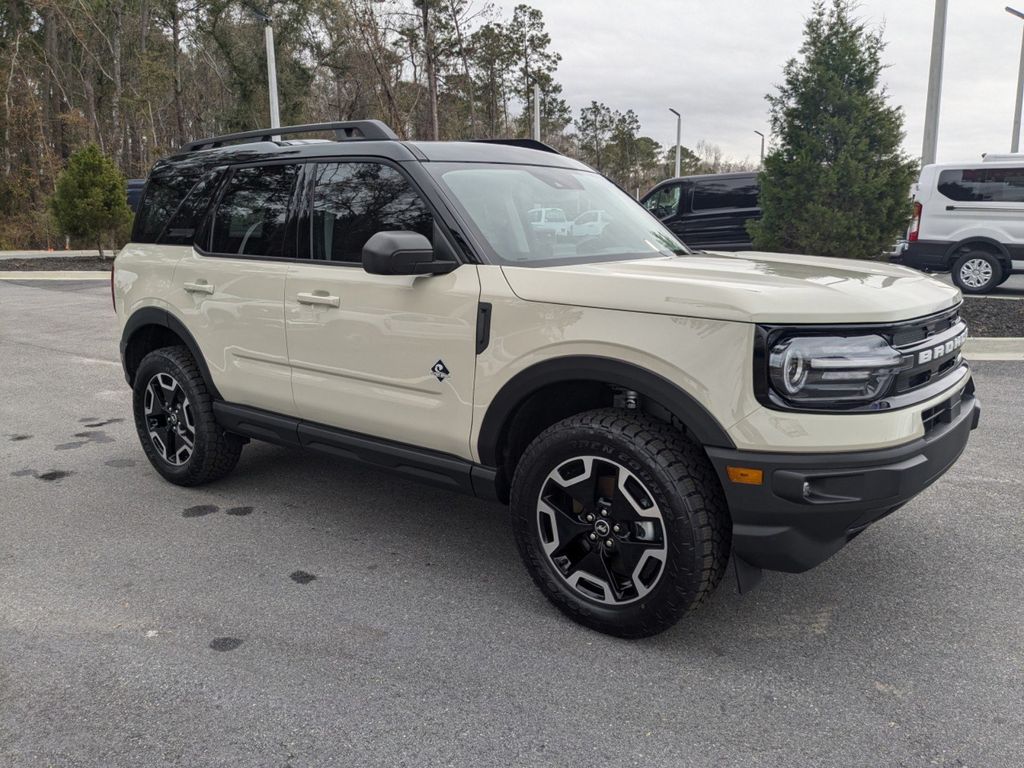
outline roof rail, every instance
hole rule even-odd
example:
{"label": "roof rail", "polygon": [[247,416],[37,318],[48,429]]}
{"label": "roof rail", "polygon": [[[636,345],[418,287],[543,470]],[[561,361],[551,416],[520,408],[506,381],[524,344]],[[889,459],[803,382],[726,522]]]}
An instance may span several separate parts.
{"label": "roof rail", "polygon": [[499,138],[495,139],[481,139],[471,140],[475,143],[484,143],[505,145],[542,151],[561,155],[559,151],[551,146],[537,140],[526,138]]}
{"label": "roof rail", "polygon": [[182,150],[187,151],[220,147],[227,143],[262,141],[269,142],[280,136],[304,133],[334,131],[336,141],[359,140],[398,140],[398,137],[389,126],[378,120],[357,120],[261,129],[207,138],[187,143]]}

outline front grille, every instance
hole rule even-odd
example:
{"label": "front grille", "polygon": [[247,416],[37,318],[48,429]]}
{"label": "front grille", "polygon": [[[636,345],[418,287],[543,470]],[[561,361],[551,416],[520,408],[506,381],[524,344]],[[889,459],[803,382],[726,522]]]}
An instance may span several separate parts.
{"label": "front grille", "polygon": [[967,334],[967,327],[956,308],[939,314],[895,326],[891,332],[892,345],[904,356],[904,367],[895,380],[891,394],[898,395],[913,391],[939,379],[962,364],[961,348]]}

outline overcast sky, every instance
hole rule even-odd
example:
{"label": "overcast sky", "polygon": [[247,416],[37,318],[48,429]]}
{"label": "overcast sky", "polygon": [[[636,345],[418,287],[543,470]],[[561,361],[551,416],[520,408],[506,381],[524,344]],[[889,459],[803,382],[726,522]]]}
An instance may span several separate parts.
{"label": "overcast sky", "polygon": [[[670,105],[683,113],[682,144],[693,147],[700,138],[719,145],[729,157],[757,159],[760,141],[753,130],[767,131],[767,104],[763,98],[781,79],[782,65],[798,51],[811,0],[526,0],[543,12],[554,46],[563,58],[556,76],[574,113],[594,99],[620,111],[635,110],[646,133],[667,147],[674,146],[675,117],[668,112]],[[950,0],[938,145],[938,161],[978,160],[982,152],[1009,152],[1015,90],[1023,22],[1004,12],[1005,0]],[[915,158],[921,153],[934,2],[930,0],[863,0],[859,14],[873,25],[885,24],[885,79],[892,103],[904,107],[907,150]],[[516,2],[498,2],[509,16]]]}

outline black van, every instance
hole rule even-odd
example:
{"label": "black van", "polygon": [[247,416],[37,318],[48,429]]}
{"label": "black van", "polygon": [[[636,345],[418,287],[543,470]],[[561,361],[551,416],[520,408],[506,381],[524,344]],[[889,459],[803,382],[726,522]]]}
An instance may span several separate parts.
{"label": "black van", "polygon": [[759,185],[756,171],[679,177],[667,180],[657,185],[642,198],[641,202],[685,243],[695,249],[736,251],[750,249],[752,245],[746,226],[747,222],[762,217],[758,202]]}

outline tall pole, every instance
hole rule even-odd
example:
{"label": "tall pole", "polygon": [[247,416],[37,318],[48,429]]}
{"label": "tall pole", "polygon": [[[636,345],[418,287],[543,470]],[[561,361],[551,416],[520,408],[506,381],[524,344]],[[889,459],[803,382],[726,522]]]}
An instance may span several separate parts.
{"label": "tall pole", "polygon": [[[1022,31],[1022,37],[1021,52],[1018,75],[1013,126],[1011,141],[1011,152],[1016,154],[1019,150],[1019,142],[1021,127],[1021,122],[1022,104],[1024,104],[1024,31]],[[1004,9],[1009,13],[1020,18],[1024,19],[1024,14],[1008,6]]]}
{"label": "tall pole", "polygon": [[759,131],[755,130],[754,133],[760,136],[760,165],[763,169],[764,161],[765,139],[765,134]]}
{"label": "tall pole", "polygon": [[922,157],[922,165],[934,163],[936,158],[939,113],[942,81],[946,20],[947,16],[948,0],[936,0],[928,85]]}
{"label": "tall pole", "polygon": [[268,78],[269,101],[271,128],[280,128],[280,121],[274,43],[272,21],[271,17],[264,17],[265,27],[265,37]]}
{"label": "tall pole", "polygon": [[677,119],[676,144],[675,149],[675,171],[674,176],[678,178],[681,174],[681,114],[674,109],[670,108],[669,111],[676,115]]}
{"label": "tall pole", "polygon": [[537,141],[541,141],[540,102],[541,104],[540,93],[540,89],[538,84],[534,82],[533,89],[533,100],[534,104],[533,113],[533,138]]}

